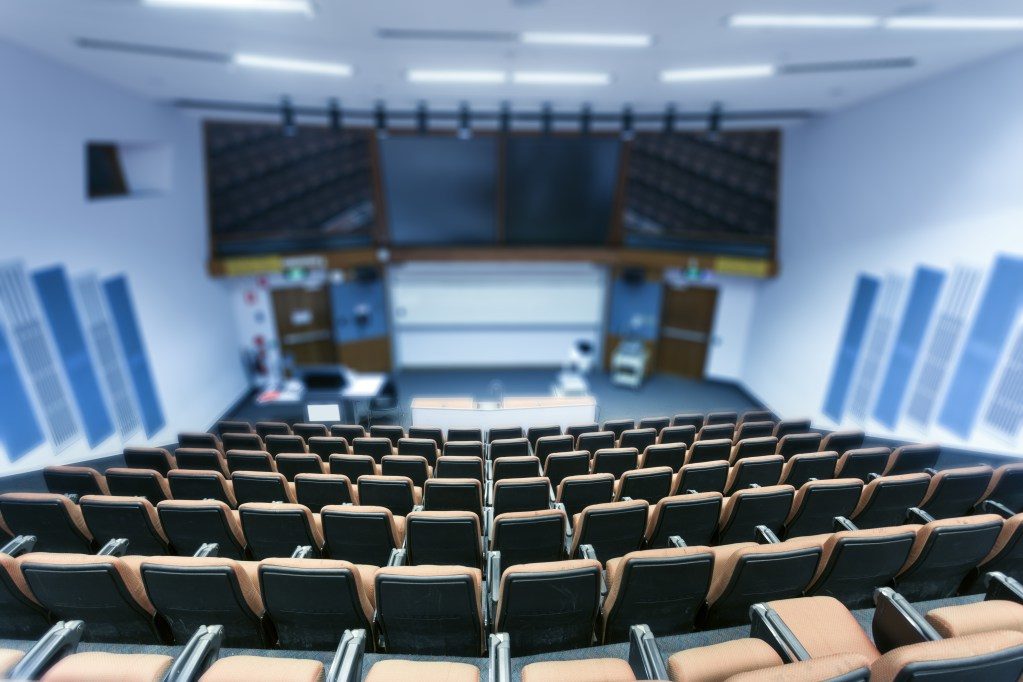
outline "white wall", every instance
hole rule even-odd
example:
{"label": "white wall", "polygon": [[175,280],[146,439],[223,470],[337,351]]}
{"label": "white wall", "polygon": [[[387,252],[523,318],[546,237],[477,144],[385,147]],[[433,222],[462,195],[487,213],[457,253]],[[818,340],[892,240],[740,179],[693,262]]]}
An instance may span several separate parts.
{"label": "white wall", "polygon": [[707,284],[718,288],[718,296],[711,342],[705,370],[706,376],[711,379],[742,381],[745,360],[750,341],[751,327],[759,292],[764,283],[763,279],[735,276],[713,276]]}
{"label": "white wall", "polygon": [[[763,284],[756,306],[742,377],[751,390],[784,416],[808,415],[828,427],[821,410],[857,274],[862,273],[910,275],[919,263],[947,269],[963,264],[986,270],[997,253],[1023,254],[1023,92],[1016,86],[1023,68],[1023,52],[1016,52],[945,75],[912,88],[786,131],[783,161],[780,240],[780,277]],[[883,435],[932,438],[955,444],[957,439],[935,428],[923,434],[902,424],[889,433],[876,424],[867,424],[868,430]],[[1004,450],[1012,445],[981,432],[969,445]]]}
{"label": "white wall", "polygon": [[[206,276],[205,263],[208,254],[200,123],[167,106],[143,100],[118,88],[15,47],[0,42],[0,151],[0,230],[3,245],[0,261],[21,260],[29,270],[60,264],[72,275],[91,271],[102,277],[126,273],[167,425],[149,442],[171,443],[179,430],[205,429],[247,388],[239,359],[231,307],[226,289]],[[87,140],[165,143],[172,151],[171,190],[155,196],[89,201],[86,197],[84,145]],[[60,453],[61,460],[69,461],[119,452],[123,445],[115,435],[91,451],[83,441]],[[16,463],[19,470],[53,462],[53,452],[45,445]],[[132,443],[145,442],[141,434]]]}

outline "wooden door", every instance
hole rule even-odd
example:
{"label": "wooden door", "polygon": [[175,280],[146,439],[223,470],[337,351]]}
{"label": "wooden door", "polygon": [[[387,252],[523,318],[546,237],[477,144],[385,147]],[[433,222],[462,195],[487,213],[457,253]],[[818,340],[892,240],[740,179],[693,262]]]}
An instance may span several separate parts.
{"label": "wooden door", "polygon": [[328,286],[312,289],[297,287],[273,290],[273,302],[278,334],[283,356],[292,358],[295,366],[335,364],[337,359],[334,341],[332,316]]}
{"label": "wooden door", "polygon": [[707,354],[712,332],[718,291],[714,288],[692,287],[677,289],[665,287],[660,336],[658,341],[657,362],[657,371],[693,378],[703,378]]}

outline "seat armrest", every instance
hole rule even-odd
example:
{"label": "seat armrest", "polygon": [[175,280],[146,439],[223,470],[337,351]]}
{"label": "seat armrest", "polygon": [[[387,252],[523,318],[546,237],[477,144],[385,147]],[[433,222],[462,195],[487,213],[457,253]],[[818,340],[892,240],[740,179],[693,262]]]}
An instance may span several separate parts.
{"label": "seat armrest", "polygon": [[985,596],[985,601],[994,600],[999,600],[1012,601],[1023,605],[1023,584],[1013,578],[1008,576],[1001,572],[996,572],[987,573],[984,578],[987,589]]}
{"label": "seat armrest", "polygon": [[484,506],[483,523],[484,538],[490,538],[494,523],[494,515],[492,506]]}
{"label": "seat armrest", "polygon": [[[549,484],[548,486],[549,494],[549,507],[554,508],[556,504],[556,495],[553,486]],[[543,472],[541,472],[541,476],[543,476]]]}
{"label": "seat armrest", "polygon": [[172,664],[163,682],[191,682],[198,679],[202,674],[218,657],[223,640],[223,627],[219,625],[200,626],[192,636]]}
{"label": "seat armrest", "polygon": [[943,638],[906,599],[891,588],[884,587],[874,590],[875,613],[872,623],[873,638],[879,650],[884,653],[901,646],[931,641],[938,641]]}
{"label": "seat armrest", "polygon": [[[591,544],[584,544],[579,546],[579,552],[582,558],[585,559],[598,560],[595,550]],[[601,600],[602,602],[608,591],[605,572],[602,567],[601,572],[601,583],[600,590]]]}
{"label": "seat armrest", "polygon": [[415,504],[417,505],[413,505],[412,510],[414,512],[420,512],[424,511],[424,505],[420,504]]}
{"label": "seat armrest", "polygon": [[665,680],[669,679],[658,647],[652,632],[646,624],[638,624],[630,626],[628,662],[638,680]]}
{"label": "seat armrest", "polygon": [[83,621],[60,621],[52,627],[37,641],[14,667],[6,673],[6,679],[19,680],[39,679],[44,672],[51,667],[60,659],[76,652],[79,643],[84,633],[84,625]]}
{"label": "seat armrest", "polygon": [[486,558],[488,583],[483,593],[484,599],[484,613],[488,621],[492,623],[496,617],[496,609],[500,594],[501,576],[502,571],[501,564],[501,553],[498,551],[489,551]]}
{"label": "seat armrest", "polygon": [[76,504],[78,504],[80,495],[73,493],[64,493],[64,496],[68,498],[72,502]]}
{"label": "seat armrest", "polygon": [[687,546],[685,542],[681,536],[675,535],[669,536],[669,542],[673,548],[686,548]]}
{"label": "seat armrest", "polygon": [[212,542],[202,544],[192,556],[200,558],[205,557],[219,557],[219,543]]}
{"label": "seat armrest", "polygon": [[491,476],[489,474],[487,477],[484,505],[489,506],[493,506],[494,498],[494,482]]}
{"label": "seat armrest", "polygon": [[30,535],[19,535],[0,548],[0,553],[13,557],[30,552],[34,549],[37,541],[36,536]]}
{"label": "seat armrest", "polygon": [[835,532],[860,530],[857,525],[845,516],[836,516],[834,519],[834,530]]}
{"label": "seat armrest", "polygon": [[619,501],[626,502],[630,502],[634,499],[630,496],[623,496],[625,497],[621,497]]}
{"label": "seat armrest", "polygon": [[924,469],[924,473],[926,473],[931,476],[935,476],[939,473],[938,472],[935,468],[932,467],[928,467]]}
{"label": "seat armrest", "polygon": [[917,524],[924,525],[935,520],[933,516],[927,512],[917,507],[910,507],[907,511],[906,522],[910,524]]}
{"label": "seat armrest", "polygon": [[97,552],[97,556],[113,556],[120,557],[125,556],[128,549],[129,541],[125,538],[115,538],[110,540]]}
{"label": "seat armrest", "polygon": [[761,487],[761,485],[757,483],[753,482],[755,483],[750,483],[748,486],[749,489],[757,489]]}
{"label": "seat armrest", "polygon": [[295,547],[294,551],[292,553],[290,558],[295,559],[304,559],[309,558],[312,554],[312,547],[308,545],[300,545]]}
{"label": "seat armrest", "polygon": [[754,530],[754,540],[760,544],[777,544],[781,542],[777,535],[769,528],[765,525],[757,525]]}
{"label": "seat armrest", "polygon": [[490,634],[489,641],[489,682],[512,682],[510,647],[510,636],[506,633]]}
{"label": "seat armrest", "polygon": [[1010,518],[1014,515],[1011,509],[1010,509],[1001,503],[995,500],[988,499],[983,501],[980,506],[983,512],[997,514],[1006,519]]}
{"label": "seat armrest", "polygon": [[699,492],[694,489],[687,489],[686,491],[685,489],[685,494],[699,494],[697,493]]}
{"label": "seat armrest", "polygon": [[770,645],[786,663],[809,660],[811,657],[809,653],[779,615],[767,603],[758,603],[751,606],[749,611],[750,623],[750,637],[762,640]]}
{"label": "seat armrest", "polygon": [[565,533],[566,537],[570,537],[573,535],[572,520],[568,515],[567,510],[563,502],[555,502],[552,508],[560,510],[565,513],[566,517],[566,529]]}
{"label": "seat armrest", "polygon": [[819,479],[816,477],[809,477],[807,480],[807,482],[817,482]]}
{"label": "seat armrest", "polygon": [[359,682],[362,678],[362,665],[366,647],[367,633],[363,628],[353,630],[345,630],[333,657],[324,682]]}
{"label": "seat armrest", "polygon": [[401,549],[396,548],[392,549],[387,562],[387,566],[401,566],[406,564],[407,554],[407,550],[403,548]]}
{"label": "seat armrest", "polygon": [[867,482],[869,482],[881,477],[881,474],[874,472],[868,474],[867,478]]}

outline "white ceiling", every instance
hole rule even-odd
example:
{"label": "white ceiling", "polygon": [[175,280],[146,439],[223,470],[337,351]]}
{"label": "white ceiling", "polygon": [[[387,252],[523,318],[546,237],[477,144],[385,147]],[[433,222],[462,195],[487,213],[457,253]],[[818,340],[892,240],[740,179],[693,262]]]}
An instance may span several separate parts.
{"label": "white ceiling", "polygon": [[[319,0],[315,17],[142,7],[137,0],[0,0],[0,37],[158,100],[193,98],[272,104],[287,94],[298,105],[320,106],[334,96],[345,106],[365,108],[380,98],[390,107],[410,108],[421,99],[436,108],[452,108],[462,101],[491,109],[505,99],[520,109],[551,102],[557,109],[575,109],[587,101],[599,110],[616,110],[628,103],[639,111],[659,110],[672,101],[682,110],[706,111],[716,101],[727,109],[837,109],[1023,44],[1023,32],[907,32],[876,30],[729,29],[724,20],[731,13],[800,13],[1013,15],[1023,13],[1019,0],[934,0],[911,4],[889,0],[435,0]],[[577,48],[492,42],[383,40],[376,35],[380,28],[493,31],[633,32],[654,34],[655,44],[646,49]],[[352,78],[261,71],[226,64],[82,49],[74,43],[80,37],[223,53],[242,52],[351,63],[356,71]],[[662,69],[770,62],[780,64],[892,58],[916,58],[915,68],[780,76],[763,79],[669,84],[658,81]],[[606,71],[613,75],[610,86],[439,85],[406,83],[405,71],[410,68],[578,71]]]}

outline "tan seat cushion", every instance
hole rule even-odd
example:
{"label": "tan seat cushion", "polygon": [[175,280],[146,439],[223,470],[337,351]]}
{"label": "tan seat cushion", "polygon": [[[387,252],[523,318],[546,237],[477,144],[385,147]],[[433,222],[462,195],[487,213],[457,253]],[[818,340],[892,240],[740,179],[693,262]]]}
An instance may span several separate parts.
{"label": "tan seat cushion", "polygon": [[383,660],[373,664],[364,682],[480,682],[480,673],[476,666],[464,663],[423,661],[393,660]]}
{"label": "tan seat cushion", "polygon": [[863,656],[871,663],[879,657],[880,653],[850,611],[834,597],[817,596],[774,601],[767,603],[782,619],[813,659],[837,654],[854,653]]}
{"label": "tan seat cushion", "polygon": [[927,621],[945,638],[1002,630],[1016,631],[1023,633],[1023,605],[1011,601],[994,600],[939,608],[930,611],[926,616]]}
{"label": "tan seat cushion", "polygon": [[6,554],[0,553],[0,571],[6,572],[11,581],[24,597],[33,602],[38,603],[27,584],[21,571],[19,559],[10,556]]}
{"label": "tan seat cushion", "polygon": [[1004,521],[1002,529],[991,550],[983,560],[982,564],[989,562],[998,556],[1021,530],[1023,527],[1023,514],[1017,514]]}
{"label": "tan seat cushion", "polygon": [[981,656],[1016,647],[1023,647],[1023,633],[1007,631],[997,631],[987,633],[971,635],[932,642],[925,642],[896,648],[875,661],[871,667],[871,682],[893,682],[901,671],[909,664],[915,662],[942,661]]}
{"label": "tan seat cushion", "polygon": [[522,669],[521,682],[631,682],[637,679],[628,663],[624,660],[611,658],[564,661],[540,662],[527,665]]}
{"label": "tan seat cushion", "polygon": [[839,654],[773,667],[765,670],[746,672],[728,678],[728,682],[825,682],[870,666],[870,660],[859,654]]}
{"label": "tan seat cushion", "polygon": [[173,662],[172,658],[164,655],[146,654],[116,654],[95,652],[73,654],[60,660],[41,678],[45,682],[80,682],[85,679],[94,682],[159,682]]}
{"label": "tan seat cushion", "polygon": [[217,660],[200,678],[200,682],[320,682],[326,677],[323,664],[318,661],[286,658],[276,658],[257,656],[233,656]]}
{"label": "tan seat cushion", "polygon": [[667,665],[669,679],[673,682],[722,682],[733,675],[782,665],[783,661],[770,645],[759,639],[748,638],[729,641],[679,652],[669,657]]}
{"label": "tan seat cushion", "polygon": [[0,649],[0,676],[2,676],[6,673],[23,658],[24,654],[22,651],[9,649]]}

